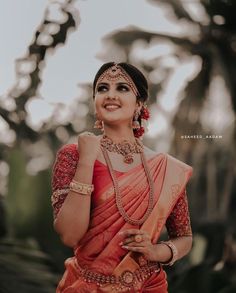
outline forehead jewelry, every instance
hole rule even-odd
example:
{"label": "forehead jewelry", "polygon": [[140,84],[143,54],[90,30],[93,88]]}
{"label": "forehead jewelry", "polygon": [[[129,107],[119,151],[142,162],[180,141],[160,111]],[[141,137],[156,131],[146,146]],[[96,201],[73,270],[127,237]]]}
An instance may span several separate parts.
{"label": "forehead jewelry", "polygon": [[117,64],[115,64],[102,73],[98,79],[97,84],[101,82],[102,82],[102,80],[106,78],[108,80],[113,82],[114,81],[118,80],[120,78],[124,78],[127,83],[128,84],[135,95],[136,96],[138,96],[138,91],[132,79],[128,74],[122,67]]}

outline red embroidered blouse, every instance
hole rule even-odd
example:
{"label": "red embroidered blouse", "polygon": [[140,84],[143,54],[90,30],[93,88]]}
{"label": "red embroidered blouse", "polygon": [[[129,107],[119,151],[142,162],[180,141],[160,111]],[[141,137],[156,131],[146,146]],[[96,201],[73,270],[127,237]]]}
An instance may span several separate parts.
{"label": "red embroidered blouse", "polygon": [[[52,181],[52,195],[51,200],[54,213],[54,218],[56,217],[62,206],[69,191],[69,185],[73,178],[76,170],[79,157],[76,145],[74,144],[70,144],[63,147],[58,151],[55,163],[53,168]],[[185,190],[178,200],[173,209],[166,222],[166,227],[170,238],[173,238],[181,236],[192,236],[188,206],[186,191]],[[123,172],[117,172],[118,177]],[[105,165],[99,167],[106,168]],[[98,160],[96,163],[99,164]]]}

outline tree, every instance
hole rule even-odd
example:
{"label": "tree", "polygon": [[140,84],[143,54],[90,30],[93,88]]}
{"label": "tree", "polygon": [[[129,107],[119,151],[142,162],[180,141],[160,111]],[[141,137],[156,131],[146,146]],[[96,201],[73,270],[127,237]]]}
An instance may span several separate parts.
{"label": "tree", "polygon": [[[75,29],[79,22],[79,16],[73,5],[73,1],[68,0],[49,4],[47,8],[42,22],[36,31],[33,42],[29,45],[27,53],[24,58],[18,59],[16,64],[17,78],[16,84],[9,91],[8,96],[2,98],[0,104],[0,116],[8,127],[8,131],[15,137],[10,144],[6,143],[0,143],[0,164],[3,171],[0,173],[1,179],[1,191],[6,197],[0,196],[0,209],[1,237],[5,236],[0,242],[0,265],[1,269],[0,292],[13,292],[18,291],[27,293],[38,292],[53,292],[58,281],[58,275],[52,272],[61,269],[64,256],[69,251],[59,246],[51,229],[41,229],[52,223],[50,205],[50,170],[37,168],[38,163],[32,162],[36,169],[29,174],[27,168],[32,160],[36,160],[41,151],[42,158],[46,156],[50,157],[51,152],[55,152],[55,148],[61,143],[60,136],[56,134],[52,119],[38,131],[32,128],[27,122],[27,116],[26,103],[32,98],[39,96],[40,78],[48,51],[56,50],[59,44],[64,44],[71,29]],[[9,110],[6,105],[5,100],[11,101],[14,106],[13,110]],[[52,9],[57,11],[58,18],[53,18],[50,12]],[[67,130],[71,130],[71,125],[67,125]],[[8,182],[8,188],[5,187]]]}

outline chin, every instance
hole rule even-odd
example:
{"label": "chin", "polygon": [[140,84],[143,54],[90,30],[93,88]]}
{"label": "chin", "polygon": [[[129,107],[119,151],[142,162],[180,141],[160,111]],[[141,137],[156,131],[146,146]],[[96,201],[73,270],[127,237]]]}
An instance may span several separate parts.
{"label": "chin", "polygon": [[100,116],[103,118],[100,118],[104,121],[112,121],[110,122],[115,121],[119,121],[124,119],[124,116],[119,113],[113,113],[115,112],[111,113],[113,112]]}
{"label": "chin", "polygon": [[103,120],[105,125],[119,125],[121,122],[121,120],[119,119],[105,119]]}

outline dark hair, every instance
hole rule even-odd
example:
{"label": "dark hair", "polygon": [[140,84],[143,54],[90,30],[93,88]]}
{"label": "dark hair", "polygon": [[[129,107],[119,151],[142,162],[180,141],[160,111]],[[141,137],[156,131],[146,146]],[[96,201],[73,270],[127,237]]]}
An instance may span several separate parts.
{"label": "dark hair", "polygon": [[[134,66],[130,64],[121,62],[123,63],[118,63],[117,65],[121,66],[131,78],[133,81],[138,91],[138,93],[137,100],[143,102],[147,101],[148,97],[148,83],[145,77],[141,71]],[[93,83],[93,95],[94,97],[95,93],[96,84],[98,80],[102,73],[106,71],[109,68],[116,64],[115,62],[109,62],[102,65],[95,76]]]}

